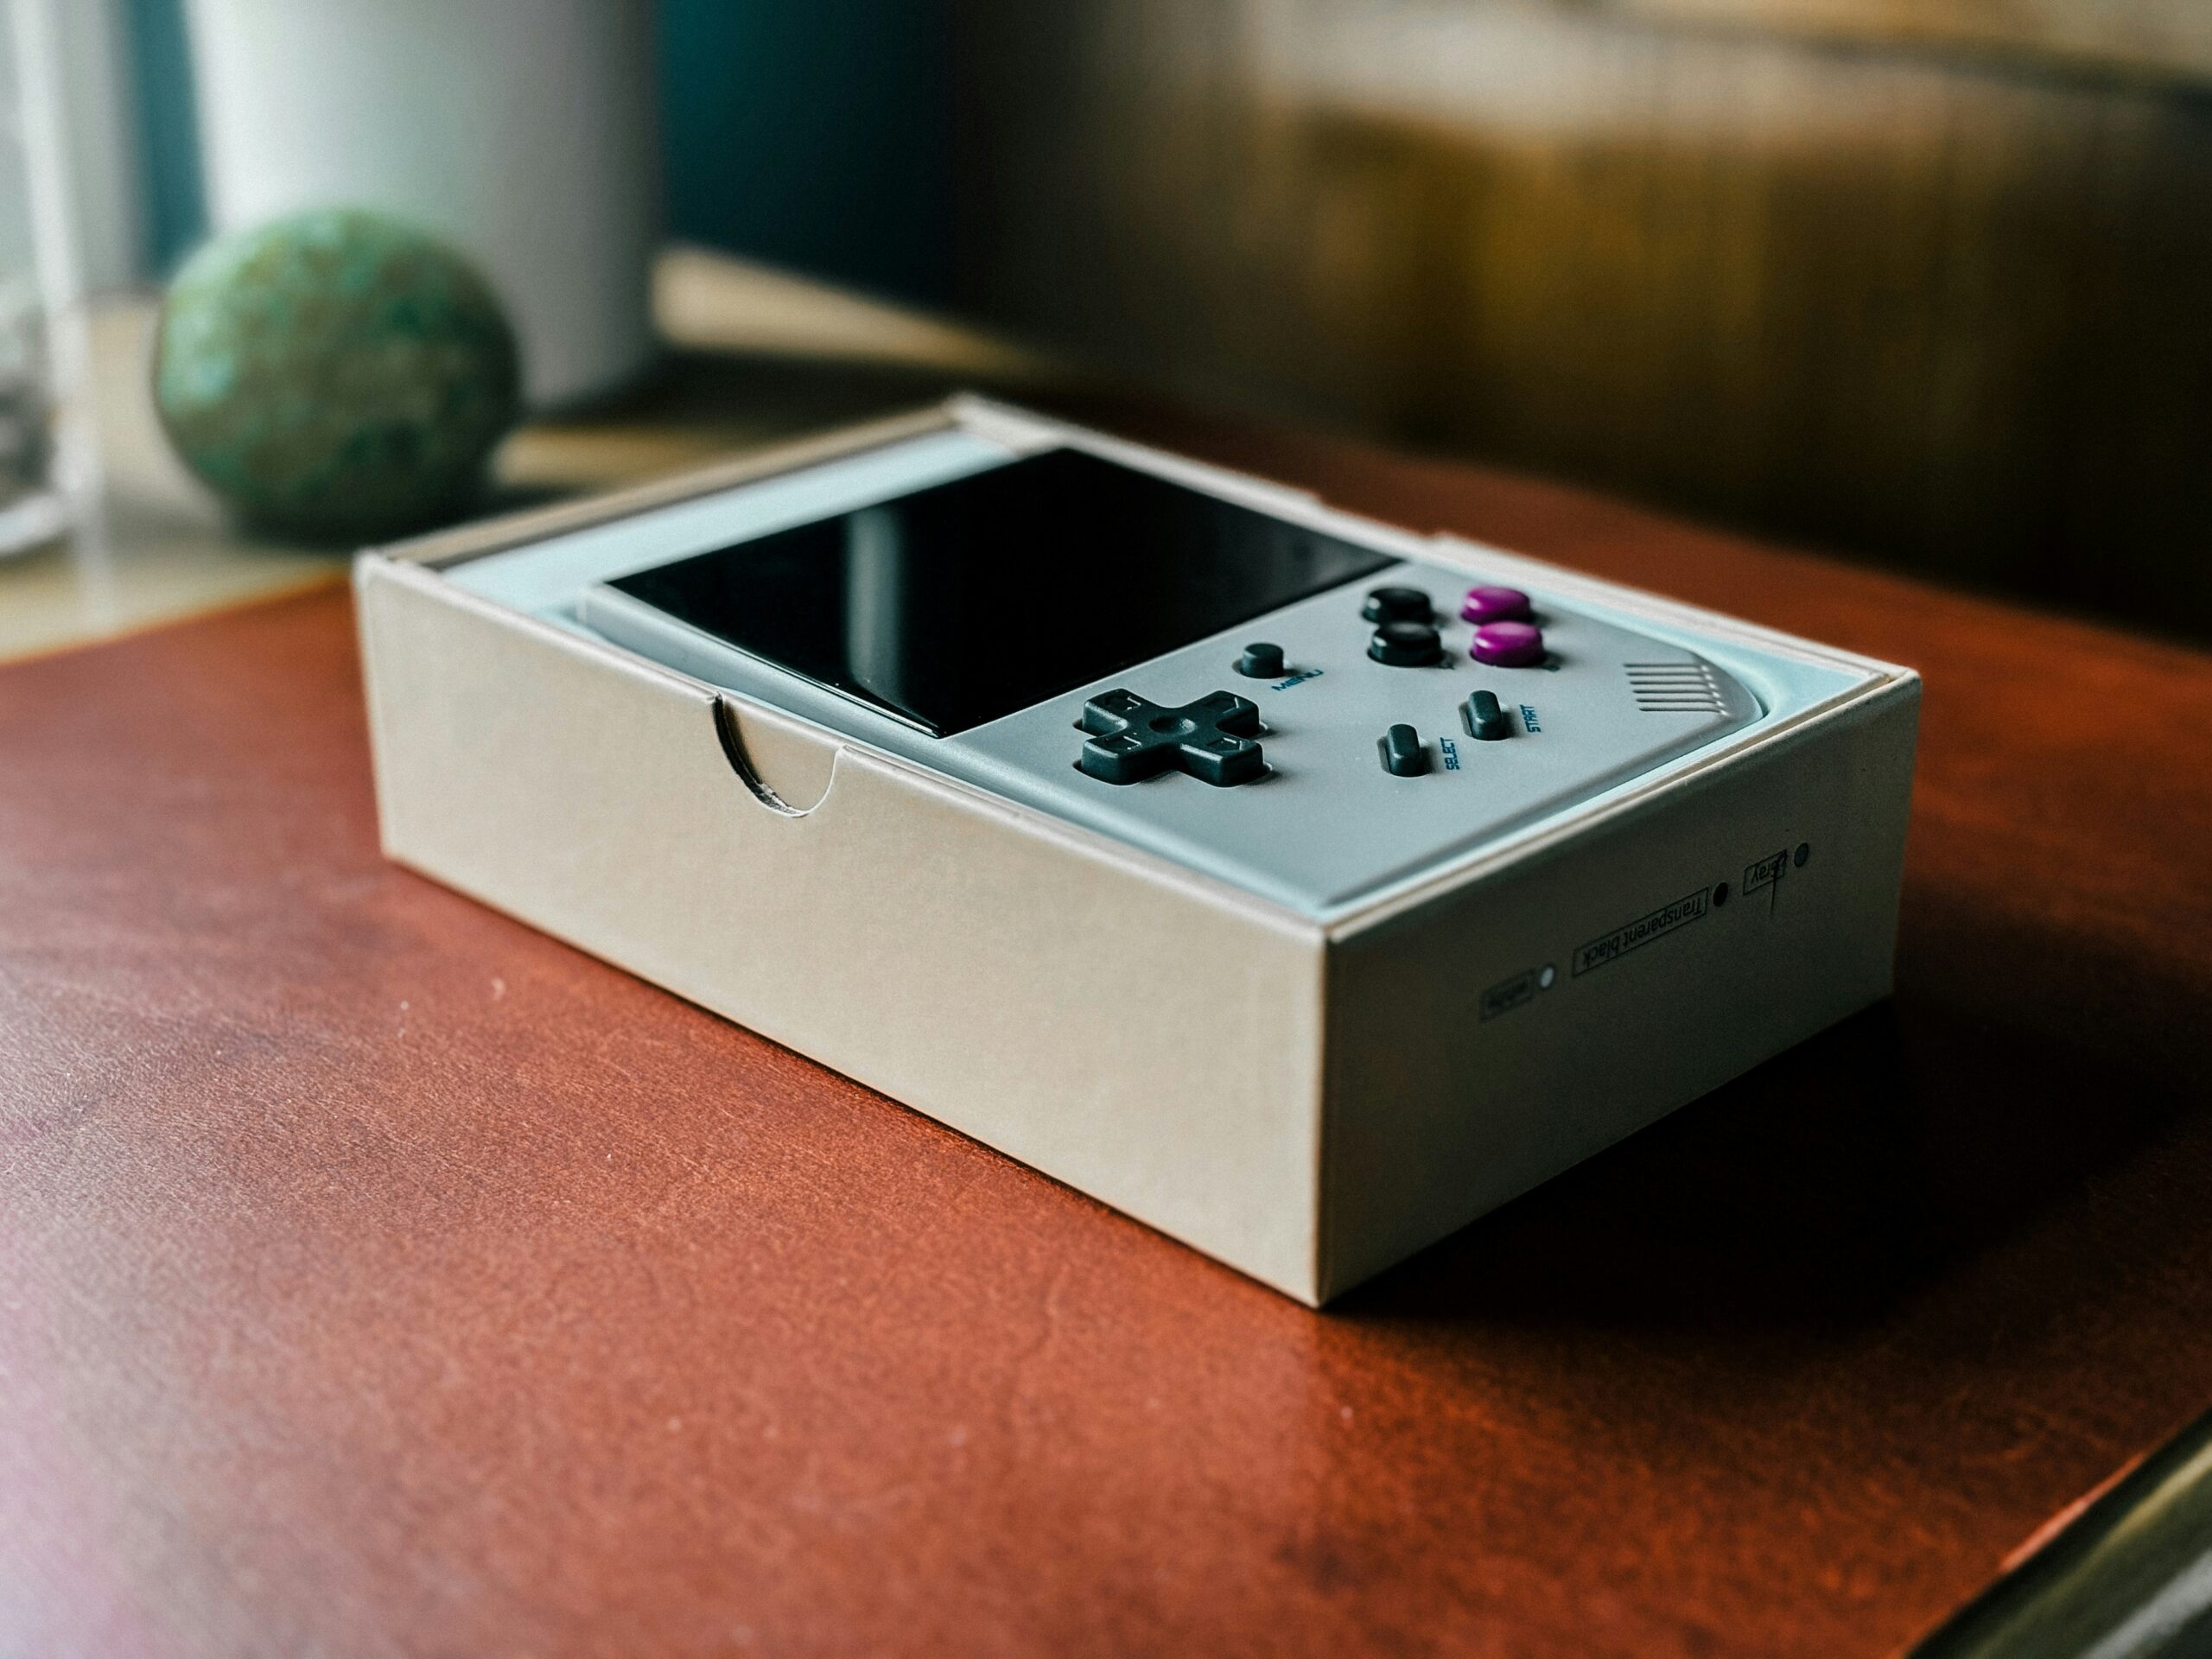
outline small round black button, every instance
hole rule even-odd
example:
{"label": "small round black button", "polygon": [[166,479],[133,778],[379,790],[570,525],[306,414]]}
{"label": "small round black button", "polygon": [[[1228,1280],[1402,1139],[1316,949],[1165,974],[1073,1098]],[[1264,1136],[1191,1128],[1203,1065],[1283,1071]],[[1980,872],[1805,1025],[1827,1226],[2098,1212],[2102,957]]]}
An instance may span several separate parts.
{"label": "small round black button", "polygon": [[1368,654],[1376,661],[1392,666],[1431,666],[1442,659],[1441,640],[1436,629],[1425,622],[1394,621],[1385,623],[1376,630],[1370,640]]}
{"label": "small round black button", "polygon": [[1274,643],[1260,642],[1248,645],[1236,664],[1238,674],[1249,677],[1270,679],[1281,677],[1285,673],[1286,661],[1282,647]]}
{"label": "small round black button", "polygon": [[1363,608],[1363,615],[1366,620],[1380,623],[1401,621],[1429,622],[1433,615],[1432,599],[1425,590],[1404,586],[1383,586],[1370,591]]}

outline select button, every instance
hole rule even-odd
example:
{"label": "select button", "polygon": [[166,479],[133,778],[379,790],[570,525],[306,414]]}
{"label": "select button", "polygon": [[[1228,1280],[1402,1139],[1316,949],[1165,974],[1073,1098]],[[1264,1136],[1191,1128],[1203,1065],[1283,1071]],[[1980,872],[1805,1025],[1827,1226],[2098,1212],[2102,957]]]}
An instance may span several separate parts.
{"label": "select button", "polygon": [[1426,774],[1430,768],[1427,753],[1415,728],[1408,724],[1394,724],[1378,741],[1378,750],[1384,769],[1395,776],[1408,777]]}

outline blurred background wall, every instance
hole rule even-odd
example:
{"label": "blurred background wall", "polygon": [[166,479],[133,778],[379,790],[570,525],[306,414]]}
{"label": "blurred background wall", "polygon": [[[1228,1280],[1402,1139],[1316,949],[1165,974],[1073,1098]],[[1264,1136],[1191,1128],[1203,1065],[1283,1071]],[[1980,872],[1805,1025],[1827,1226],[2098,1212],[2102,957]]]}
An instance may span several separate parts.
{"label": "blurred background wall", "polygon": [[[661,0],[662,110],[671,232],[956,312],[1178,393],[1588,481],[1718,520],[1948,578],[2212,637],[2212,6],[2204,0]],[[188,86],[179,85],[176,0],[127,0],[143,124],[151,258],[169,257],[194,231]]]}
{"label": "blurred background wall", "polygon": [[2212,609],[2212,5],[2190,0],[972,0],[963,7],[958,304],[1191,389],[1608,486],[1707,516],[1915,567],[2203,631]]}

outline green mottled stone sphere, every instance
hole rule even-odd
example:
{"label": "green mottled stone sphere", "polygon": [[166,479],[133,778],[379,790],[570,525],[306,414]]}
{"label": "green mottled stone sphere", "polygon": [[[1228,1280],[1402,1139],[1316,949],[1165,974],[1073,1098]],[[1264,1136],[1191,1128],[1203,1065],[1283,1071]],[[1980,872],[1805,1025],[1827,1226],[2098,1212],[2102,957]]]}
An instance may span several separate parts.
{"label": "green mottled stone sphere", "polygon": [[301,213],[212,243],[189,260],[172,283],[161,320],[153,374],[161,422],[183,459],[247,524],[284,537],[328,543],[374,541],[433,525],[461,512],[480,485],[486,459],[518,416],[519,379],[516,339],[496,295],[465,260],[421,231],[373,213],[336,209]]}

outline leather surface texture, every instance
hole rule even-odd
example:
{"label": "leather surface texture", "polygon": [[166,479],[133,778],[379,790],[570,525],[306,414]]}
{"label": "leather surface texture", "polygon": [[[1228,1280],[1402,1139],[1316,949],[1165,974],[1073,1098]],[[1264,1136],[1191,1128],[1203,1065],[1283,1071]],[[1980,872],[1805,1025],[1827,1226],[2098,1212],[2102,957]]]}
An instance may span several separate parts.
{"label": "leather surface texture", "polygon": [[1739,541],[1530,480],[1242,429],[1179,425],[1160,436],[1402,524],[1452,530],[1920,668],[1926,693],[1894,1001],[1802,1046],[1314,1313],[811,1064],[379,859],[348,598],[332,588],[0,671],[0,1655],[1142,1654],[1885,1655],[1972,1593],[2041,1522],[2212,1401],[2212,661],[2184,650]]}

